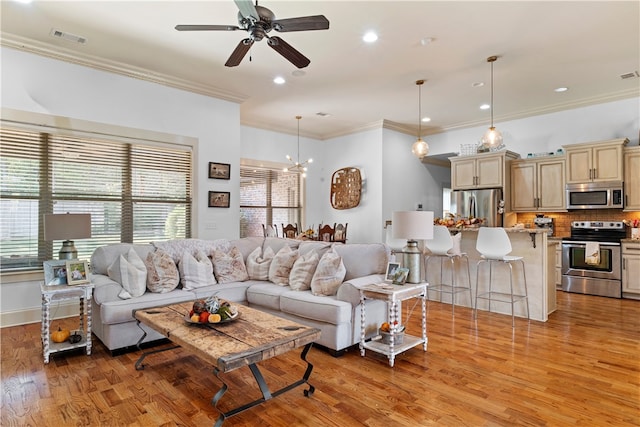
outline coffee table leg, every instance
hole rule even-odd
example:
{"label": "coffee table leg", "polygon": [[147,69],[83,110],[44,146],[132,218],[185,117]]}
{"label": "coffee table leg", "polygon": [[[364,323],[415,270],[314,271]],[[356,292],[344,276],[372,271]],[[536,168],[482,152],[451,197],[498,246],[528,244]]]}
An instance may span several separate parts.
{"label": "coffee table leg", "polygon": [[[272,393],[269,389],[264,378],[256,364],[250,364],[249,367],[261,391],[263,397],[251,402],[226,412],[220,412],[220,415],[216,421],[215,427],[221,426],[226,418],[230,417],[250,408],[265,402],[270,399],[305,383],[310,387],[302,392],[307,397],[311,396],[316,389],[308,382],[314,366],[305,358],[313,343],[308,343],[304,348],[301,354],[301,359],[307,363],[307,367],[301,379],[282,388]],[[217,405],[229,387],[221,377],[219,368],[214,368],[214,374],[222,383],[220,390],[215,394],[211,401],[212,405],[217,409]]]}

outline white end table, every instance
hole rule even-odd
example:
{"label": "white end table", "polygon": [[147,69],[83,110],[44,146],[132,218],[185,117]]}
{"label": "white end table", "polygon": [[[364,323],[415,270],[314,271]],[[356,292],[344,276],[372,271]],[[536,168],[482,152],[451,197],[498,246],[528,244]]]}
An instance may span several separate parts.
{"label": "white end table", "polygon": [[[87,356],[91,354],[92,340],[91,334],[92,314],[92,293],[95,286],[91,283],[76,285],[59,285],[47,286],[41,283],[42,305],[42,319],[41,334],[44,358],[44,364],[48,363],[50,354],[58,352],[72,349],[85,347]],[[52,302],[76,299],[74,298],[79,298],[79,332],[81,335],[81,340],[76,343],[71,343],[67,341],[60,343],[53,343],[50,339],[50,306]]]}
{"label": "white end table", "polygon": [[[361,337],[360,346],[361,356],[364,356],[367,349],[384,354],[388,357],[390,366],[393,367],[395,356],[419,344],[423,344],[423,350],[427,351],[426,314],[427,282],[416,284],[394,285],[383,284],[377,285],[370,285],[360,288],[361,314]],[[382,343],[380,335],[367,342],[365,340],[365,332],[366,316],[365,303],[366,299],[386,300],[388,311],[388,322],[391,326],[391,336],[389,344]],[[413,298],[419,298],[421,302],[422,321],[421,326],[422,332],[421,336],[415,336],[409,335],[405,332],[402,343],[396,345],[394,337],[397,325],[400,325],[401,317],[401,302]]]}

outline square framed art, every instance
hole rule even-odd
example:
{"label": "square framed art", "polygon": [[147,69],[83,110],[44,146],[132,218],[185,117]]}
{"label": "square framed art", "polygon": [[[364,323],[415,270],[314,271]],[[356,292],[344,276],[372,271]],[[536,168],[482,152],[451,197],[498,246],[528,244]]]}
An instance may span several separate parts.
{"label": "square framed art", "polygon": [[209,191],[208,196],[208,207],[226,208],[230,208],[230,192],[213,191]]}
{"label": "square framed art", "polygon": [[221,179],[230,180],[230,164],[213,162],[209,162],[209,178],[214,179]]}

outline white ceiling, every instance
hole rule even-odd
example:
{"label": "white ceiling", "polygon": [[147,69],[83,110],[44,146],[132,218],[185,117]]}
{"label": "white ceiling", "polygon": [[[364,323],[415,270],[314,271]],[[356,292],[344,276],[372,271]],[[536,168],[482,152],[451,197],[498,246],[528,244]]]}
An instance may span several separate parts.
{"label": "white ceiling", "polygon": [[[489,110],[480,111],[479,106],[490,101],[490,66],[485,59],[493,54],[500,57],[494,65],[494,118],[498,128],[500,121],[626,98],[640,96],[640,1],[463,1],[259,1],[279,18],[324,14],[330,22],[330,30],[277,34],[311,60],[303,76],[291,75],[296,68],[266,45],[266,40],[256,43],[238,67],[225,68],[223,64],[246,32],[177,32],[175,24],[214,24],[237,25],[237,7],[232,0],[200,1],[37,1],[27,4],[1,0],[2,44],[159,82],[241,103],[241,122],[246,125],[295,134],[298,115],[304,116],[299,126],[303,135],[323,139],[382,124],[416,134],[418,118],[418,78],[427,80],[422,89],[422,113],[432,121],[422,126],[425,134],[463,127],[489,124]],[[83,45],[50,36],[52,29],[87,38]],[[367,29],[379,32],[379,41],[366,45],[360,38]],[[278,87],[271,80],[278,75],[286,77],[287,83]],[[562,94],[553,90],[563,85],[570,89]],[[624,73],[637,73],[634,78],[622,79]],[[424,45],[419,41],[429,37],[435,40]],[[481,87],[471,86],[478,82],[486,83]]]}

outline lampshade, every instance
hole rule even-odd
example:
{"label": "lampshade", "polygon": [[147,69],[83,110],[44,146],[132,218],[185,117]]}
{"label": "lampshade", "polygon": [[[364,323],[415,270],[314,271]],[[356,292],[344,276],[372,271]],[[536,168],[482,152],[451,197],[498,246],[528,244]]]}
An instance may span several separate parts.
{"label": "lampshade", "polygon": [[424,240],[433,239],[433,227],[434,213],[431,211],[398,211],[392,213],[392,223],[393,237],[398,238],[412,240]]}
{"label": "lampshade", "polygon": [[91,214],[67,214],[44,214],[44,240],[64,240],[63,245],[59,253],[59,259],[73,259],[77,258],[77,251],[74,246],[72,239],[91,238]]}
{"label": "lampshade", "polygon": [[419,108],[418,127],[418,133],[416,142],[412,146],[412,153],[421,160],[428,154],[429,148],[428,144],[422,139],[421,132],[421,124],[422,120],[421,107],[421,88],[425,81],[423,80],[417,80],[416,83],[419,89],[419,100],[418,104]]}
{"label": "lampshade", "polygon": [[486,59],[491,65],[491,100],[490,107],[491,123],[489,128],[483,136],[481,142],[484,147],[490,148],[494,148],[501,147],[503,143],[503,137],[501,132],[496,129],[493,122],[494,106],[494,101],[493,68],[493,64],[498,58],[498,56],[491,56]]}

